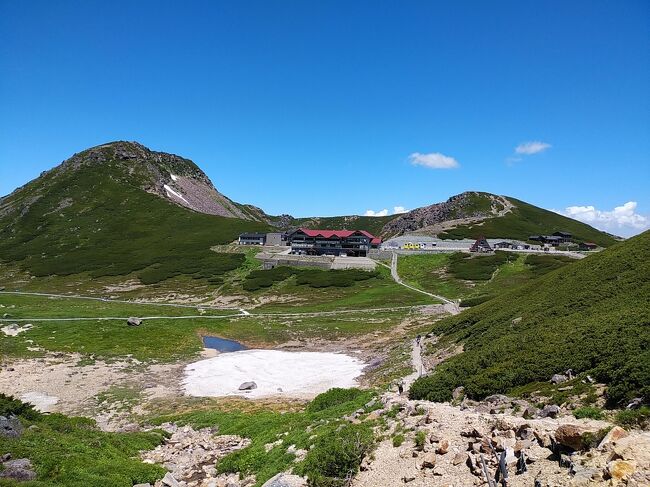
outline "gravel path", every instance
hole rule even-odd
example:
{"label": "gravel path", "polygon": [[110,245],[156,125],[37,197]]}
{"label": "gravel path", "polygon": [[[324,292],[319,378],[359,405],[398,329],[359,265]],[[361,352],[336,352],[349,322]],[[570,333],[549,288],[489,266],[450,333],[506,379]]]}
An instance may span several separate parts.
{"label": "gravel path", "polygon": [[391,275],[395,282],[409,289],[442,301],[445,305],[445,310],[453,315],[460,313],[460,309],[457,303],[443,296],[438,295],[419,289],[404,282],[399,276],[397,269],[397,264],[398,256],[396,252],[392,252],[391,266],[390,267],[382,263],[385,267],[389,267],[391,271]]}

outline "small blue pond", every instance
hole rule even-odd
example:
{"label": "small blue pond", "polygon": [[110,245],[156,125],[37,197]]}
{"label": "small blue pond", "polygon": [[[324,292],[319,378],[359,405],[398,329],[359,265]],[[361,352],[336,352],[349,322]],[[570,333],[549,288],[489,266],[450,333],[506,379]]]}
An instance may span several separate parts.
{"label": "small blue pond", "polygon": [[248,348],[239,342],[232,340],[211,336],[202,336],[204,347],[217,350],[222,353],[240,351]]}

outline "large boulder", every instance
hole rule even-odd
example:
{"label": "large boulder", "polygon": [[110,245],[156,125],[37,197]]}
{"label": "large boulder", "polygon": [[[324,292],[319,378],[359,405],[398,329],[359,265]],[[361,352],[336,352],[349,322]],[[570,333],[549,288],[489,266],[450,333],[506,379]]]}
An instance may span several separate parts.
{"label": "large boulder", "polygon": [[257,386],[256,382],[252,381],[248,381],[250,382],[245,382],[240,385],[238,389],[243,391],[256,389],[258,387]]}
{"label": "large boulder", "polygon": [[540,417],[544,418],[546,417],[555,418],[559,415],[560,411],[560,407],[556,405],[546,405],[539,413]]}
{"label": "large boulder", "polygon": [[565,424],[558,427],[555,433],[555,441],[561,445],[577,451],[591,448],[593,440],[598,436],[598,429],[572,424]]}
{"label": "large boulder", "polygon": [[10,417],[0,416],[0,437],[13,438],[19,437],[22,433],[24,428],[17,417],[11,416]]}
{"label": "large boulder", "polygon": [[26,458],[21,458],[23,459],[10,460],[3,463],[3,469],[0,473],[0,478],[4,478],[22,481],[35,480],[37,476],[36,472],[34,471],[30,460]]}
{"label": "large boulder", "polygon": [[130,326],[138,326],[142,324],[142,320],[138,318],[134,317],[129,317],[127,320],[127,325]]}
{"label": "large boulder", "polygon": [[625,437],[629,436],[629,433],[624,429],[618,426],[616,426],[611,429],[603,439],[598,446],[598,450],[609,450],[613,448],[614,444]]}
{"label": "large boulder", "polygon": [[569,380],[567,376],[562,374],[554,374],[551,379],[550,382],[553,384],[559,384],[565,382]]}
{"label": "large boulder", "polygon": [[611,459],[620,459],[635,462],[638,467],[646,471],[650,471],[650,432],[643,432],[641,433],[634,433],[615,442],[611,456]]}

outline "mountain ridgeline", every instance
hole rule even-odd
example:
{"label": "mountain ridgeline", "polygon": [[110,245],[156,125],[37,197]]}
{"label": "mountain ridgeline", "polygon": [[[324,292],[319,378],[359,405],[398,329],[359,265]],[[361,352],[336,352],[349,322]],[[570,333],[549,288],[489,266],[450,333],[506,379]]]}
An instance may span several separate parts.
{"label": "mountain ridgeline", "polygon": [[381,217],[356,216],[296,218],[287,215],[271,216],[255,206],[235,202],[218,192],[208,177],[194,162],[176,155],[152,151],[136,142],[113,142],[82,151],[0,200],[0,260],[15,263],[33,276],[66,275],[87,272],[93,277],[135,274],[143,283],[153,283],[182,274],[219,282],[219,275],[240,265],[244,257],[237,254],[219,254],[209,249],[216,245],[232,242],[240,232],[284,230],[301,226],[340,229],[360,228],[385,237],[411,232],[435,234],[445,238],[477,237],[481,233],[488,237],[527,239],[529,235],[549,233],[560,230],[572,232],[577,239],[608,246],[615,242],[611,236],[584,224],[511,198],[476,192],[468,192],[451,197],[448,201],[413,210],[405,214]]}
{"label": "mountain ridgeline", "polygon": [[153,283],[181,274],[215,279],[224,272],[238,267],[244,258],[238,254],[220,254],[210,251],[211,246],[232,242],[242,231],[266,231],[268,224],[250,220],[237,205],[216,191],[207,176],[192,161],[168,154],[153,152],[136,143],[117,142],[100,146],[81,152],[0,200],[0,260],[14,262],[34,276],[65,275],[87,272],[93,277],[136,274],[143,283]]}

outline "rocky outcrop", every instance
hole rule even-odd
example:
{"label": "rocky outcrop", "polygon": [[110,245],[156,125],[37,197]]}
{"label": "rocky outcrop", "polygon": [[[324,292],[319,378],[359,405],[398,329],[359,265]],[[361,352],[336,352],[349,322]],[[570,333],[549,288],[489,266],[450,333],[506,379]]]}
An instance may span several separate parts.
{"label": "rocky outcrop", "polygon": [[[0,201],[0,217],[11,213],[24,214],[47,193],[50,183],[75,171],[90,167],[94,169],[102,167],[111,179],[125,185],[139,187],[146,192],[154,194],[176,204],[201,213],[250,220],[268,222],[270,218],[262,211],[256,212],[234,202],[222,194],[216,189],[208,176],[192,161],[174,154],[154,151],[136,142],[117,141],[90,148],[75,154],[56,167],[41,174],[39,178],[18,189]],[[45,215],[58,212],[72,204],[73,200],[69,196],[57,202],[44,212]]]}
{"label": "rocky outcrop", "polygon": [[7,417],[3,416],[0,416],[0,437],[11,438],[16,438],[20,436],[23,431],[23,427],[20,421],[17,417],[11,416]]}
{"label": "rocky outcrop", "polygon": [[[160,464],[170,471],[165,477],[155,485],[173,487],[180,485],[188,487],[202,487],[210,485],[217,486],[222,479],[217,473],[215,466],[219,459],[237,450],[244,448],[250,444],[250,440],[232,435],[218,435],[215,429],[207,428],[196,430],[189,426],[180,427],[172,424],[165,424],[161,427],[172,434],[163,445],[142,454],[142,458],[145,463],[153,463]],[[227,484],[223,485],[249,485],[251,484]]]}
{"label": "rocky outcrop", "polygon": [[22,459],[8,460],[2,463],[3,468],[0,472],[0,478],[9,479],[20,481],[36,480],[37,475],[33,468],[30,460],[26,458],[20,458]]}
{"label": "rocky outcrop", "polygon": [[[466,223],[470,220],[475,222],[507,213],[512,205],[505,197],[479,192],[466,192],[453,196],[444,202],[412,210],[393,219],[382,228],[382,235],[389,237],[432,227],[443,223],[456,221],[460,224]],[[438,232],[432,229],[433,234]]]}

